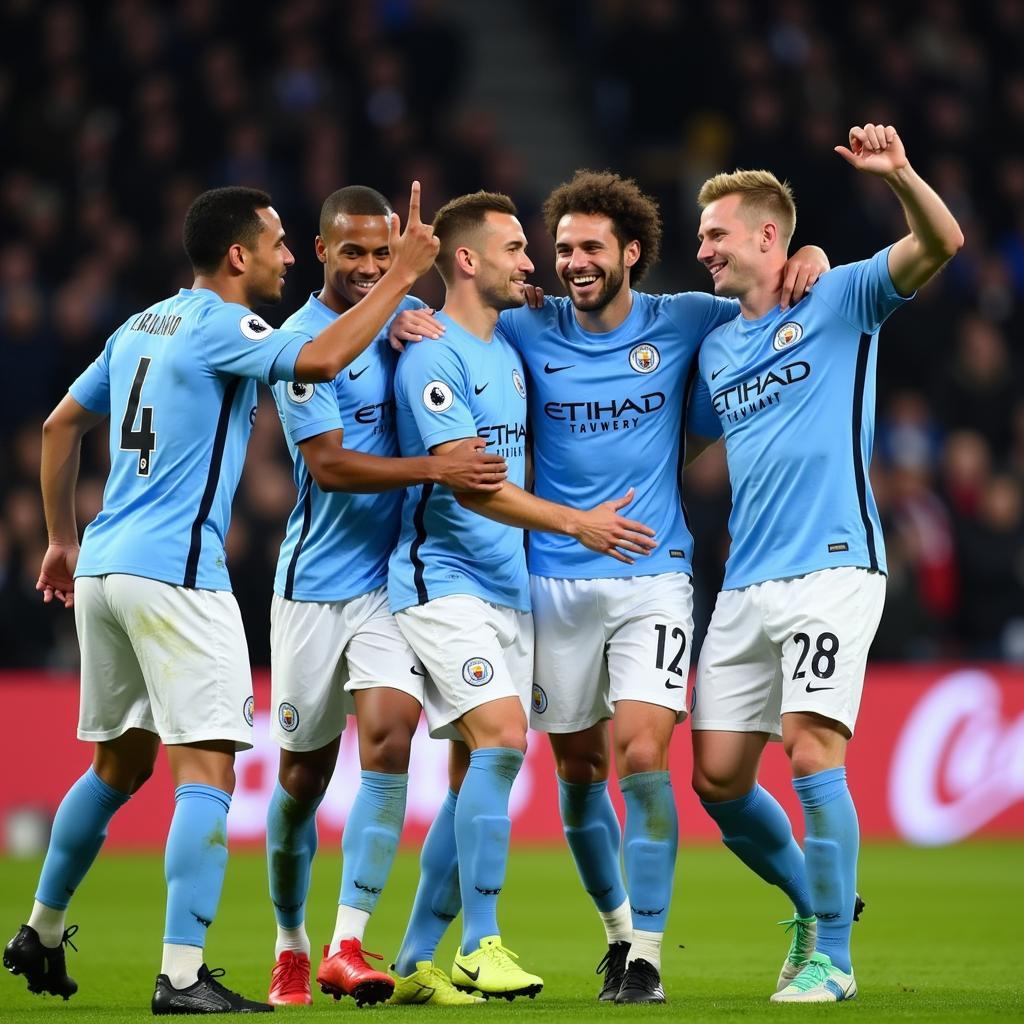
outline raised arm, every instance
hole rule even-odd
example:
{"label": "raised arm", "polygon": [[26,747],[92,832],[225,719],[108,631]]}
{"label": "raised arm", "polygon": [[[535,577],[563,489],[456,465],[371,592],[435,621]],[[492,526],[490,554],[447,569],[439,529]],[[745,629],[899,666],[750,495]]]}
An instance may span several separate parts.
{"label": "raised arm", "polygon": [[416,280],[432,267],[439,247],[431,226],[420,220],[420,183],[414,180],[411,188],[409,216],[405,231],[399,238],[400,224],[398,214],[391,214],[391,240],[392,264],[367,296],[338,318],[310,342],[302,347],[296,360],[294,380],[312,382],[331,380],[363,352],[378,334]]}
{"label": "raised arm", "polygon": [[882,177],[897,196],[905,213],[910,233],[892,246],[888,259],[889,272],[896,290],[904,296],[909,295],[933,277],[964,245],[964,236],[951,212],[939,196],[911,167],[902,142],[893,126],[869,125],[851,127],[848,147],[836,146],[834,150],[856,169]]}
{"label": "raised arm", "polygon": [[[618,511],[633,500],[633,489],[621,498],[603,503],[590,510],[578,510],[540,498],[506,481],[498,491],[491,493],[455,491],[456,500],[463,506],[481,515],[503,524],[524,529],[562,534],[571,537],[590,550],[608,555],[628,564],[634,564],[634,560],[623,551],[646,556],[655,547],[654,532],[644,524],[619,516]],[[442,444],[433,449],[435,455],[443,454],[459,441]]]}
{"label": "raised arm", "polygon": [[89,411],[68,393],[44,422],[43,430],[40,479],[49,543],[41,567],[36,589],[42,591],[44,602],[49,603],[56,597],[67,608],[73,607],[74,574],[79,552],[79,543],[74,501],[80,461],[81,439],[86,433],[105,419],[105,415]]}

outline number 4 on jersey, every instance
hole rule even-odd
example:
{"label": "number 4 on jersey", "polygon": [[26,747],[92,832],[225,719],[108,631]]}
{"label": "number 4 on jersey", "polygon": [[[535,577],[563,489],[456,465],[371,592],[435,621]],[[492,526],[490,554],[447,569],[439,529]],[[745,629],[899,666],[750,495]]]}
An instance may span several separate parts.
{"label": "number 4 on jersey", "polygon": [[[149,476],[151,456],[156,447],[156,435],[153,429],[153,407],[145,406],[139,409],[142,388],[151,363],[151,357],[142,357],[138,365],[121,425],[120,448],[126,451],[138,451],[138,476]],[[136,414],[140,414],[139,429],[135,429]]]}

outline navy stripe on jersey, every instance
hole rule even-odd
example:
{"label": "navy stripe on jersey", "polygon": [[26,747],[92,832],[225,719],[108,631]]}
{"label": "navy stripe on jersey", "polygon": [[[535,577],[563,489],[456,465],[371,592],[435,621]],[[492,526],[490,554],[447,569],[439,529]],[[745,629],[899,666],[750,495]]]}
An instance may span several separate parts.
{"label": "navy stripe on jersey", "polygon": [[312,477],[308,476],[305,481],[302,495],[303,517],[300,531],[287,570],[284,597],[289,600],[293,599],[294,584],[298,560],[300,556],[304,543],[310,531],[312,516]]}
{"label": "navy stripe on jersey", "polygon": [[202,529],[211,511],[216,494],[225,447],[233,402],[241,384],[241,379],[235,376],[226,387],[216,430],[213,448],[206,485],[197,514],[191,529],[191,540],[183,582],[184,587],[195,588],[196,584],[202,543]]}
{"label": "navy stripe on jersey", "polygon": [[872,572],[879,569],[873,528],[867,508],[866,478],[861,441],[861,433],[863,421],[863,405],[866,375],[872,335],[866,332],[861,334],[855,373],[852,415],[852,435],[854,467],[859,508],[866,536],[866,543]]}
{"label": "navy stripe on jersey", "polygon": [[429,601],[429,597],[424,578],[425,568],[424,562],[419,556],[419,550],[428,537],[425,526],[425,513],[427,504],[433,489],[433,483],[428,483],[423,486],[421,497],[413,516],[413,523],[415,531],[415,539],[410,547],[410,559],[414,570],[413,577],[419,605],[423,605]]}
{"label": "navy stripe on jersey", "polygon": [[694,385],[699,369],[698,353],[695,352],[691,360],[684,387],[679,435],[678,454],[676,469],[676,486],[678,490],[680,504],[685,525],[692,537],[692,528],[683,496],[682,482],[686,458],[686,446],[687,424],[690,404]]}

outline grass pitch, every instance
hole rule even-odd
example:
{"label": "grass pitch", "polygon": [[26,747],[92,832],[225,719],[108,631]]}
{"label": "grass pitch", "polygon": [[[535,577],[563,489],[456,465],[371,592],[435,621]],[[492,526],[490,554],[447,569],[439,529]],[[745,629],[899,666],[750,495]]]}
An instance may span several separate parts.
{"label": "grass pitch", "polygon": [[[358,1010],[350,999],[337,1003],[315,991],[313,1007],[279,1011],[295,1021],[381,1016],[394,1023],[434,1016],[526,1021],[599,1020],[643,1013],[673,1020],[724,1022],[823,1018],[833,1013],[862,1020],[1002,1020],[1024,1018],[1024,940],[1019,923],[1024,905],[1024,847],[1018,843],[977,843],[932,850],[873,845],[862,849],[859,887],[869,907],[854,929],[854,961],[861,995],[844,1007],[774,1006],[767,1003],[788,942],[774,922],[790,913],[783,898],[749,873],[722,847],[682,849],[662,965],[668,1006],[636,1008],[597,1004],[594,968],[604,951],[603,934],[564,849],[519,849],[513,852],[501,908],[503,938],[547,984],[537,999],[443,1011],[420,1007],[378,1007]],[[82,926],[68,964],[81,989],[69,1002],[28,994],[23,977],[0,976],[0,1021],[30,1024],[150,1020],[149,1001],[159,964],[165,892],[159,856],[102,855],[76,897],[69,920]],[[228,968],[227,985],[251,997],[265,997],[273,953],[274,931],[263,858],[257,852],[233,854],[218,919],[210,934],[207,963]],[[415,854],[402,853],[366,936],[367,948],[394,957],[416,881]],[[0,941],[7,941],[27,915],[40,863],[0,859]],[[308,924],[314,944],[328,941],[333,927],[340,869],[338,852],[324,846],[315,865]],[[438,962],[450,971],[458,921],[441,948]]]}

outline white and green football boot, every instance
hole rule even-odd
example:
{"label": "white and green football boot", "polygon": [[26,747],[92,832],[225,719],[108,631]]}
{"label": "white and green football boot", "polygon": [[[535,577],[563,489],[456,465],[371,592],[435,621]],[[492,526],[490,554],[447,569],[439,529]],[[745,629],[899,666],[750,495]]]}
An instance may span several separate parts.
{"label": "white and green football boot", "polygon": [[848,974],[833,965],[829,956],[815,951],[811,956],[807,964],[790,984],[770,997],[771,1002],[786,1003],[806,1002],[821,1003],[845,1001],[855,998],[857,992],[857,986],[852,972]]}
{"label": "white and green football boot", "polygon": [[782,991],[806,966],[815,950],[816,936],[816,918],[812,915],[805,918],[795,914],[793,918],[778,922],[788,932],[792,932],[790,948],[784,961],[777,983],[776,992]]}

